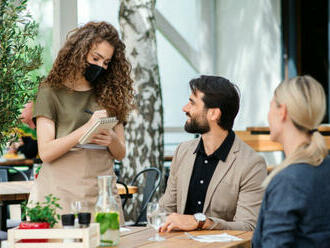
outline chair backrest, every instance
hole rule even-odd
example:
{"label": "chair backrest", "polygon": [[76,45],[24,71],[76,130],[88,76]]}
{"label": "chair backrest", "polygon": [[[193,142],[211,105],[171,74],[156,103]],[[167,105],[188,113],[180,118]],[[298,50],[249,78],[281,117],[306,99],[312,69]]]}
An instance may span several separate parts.
{"label": "chair backrest", "polygon": [[23,177],[23,181],[27,181],[29,180],[27,176],[24,172],[21,171],[16,169],[17,168],[6,166],[0,166],[0,177],[2,182],[4,182],[8,181],[8,173],[6,173],[10,170],[14,171],[19,174]]}
{"label": "chair backrest", "polygon": [[0,182],[7,182],[8,181],[8,177],[7,170],[5,169],[1,169],[0,167]]}
{"label": "chair backrest", "polygon": [[[157,168],[153,167],[150,167],[139,172],[133,179],[130,184],[131,185],[136,185],[137,181],[138,181],[139,177],[144,175],[143,199],[141,205],[141,209],[139,214],[135,222],[135,225],[139,225],[140,222],[145,222],[147,221],[146,217],[146,213],[147,205],[150,201],[154,194],[157,189],[159,188],[162,175],[161,171]],[[139,188],[141,187],[139,184]]]}
{"label": "chair backrest", "polygon": [[122,207],[124,209],[127,199],[129,196],[129,191],[127,186],[124,182],[117,180],[117,182],[115,183],[120,184],[125,188],[125,194],[121,194],[120,197],[121,197]]}
{"label": "chair backrest", "polygon": [[120,173],[122,165],[122,161],[118,161],[116,160],[115,159],[113,168],[116,175],[119,181],[121,178],[121,177]]}

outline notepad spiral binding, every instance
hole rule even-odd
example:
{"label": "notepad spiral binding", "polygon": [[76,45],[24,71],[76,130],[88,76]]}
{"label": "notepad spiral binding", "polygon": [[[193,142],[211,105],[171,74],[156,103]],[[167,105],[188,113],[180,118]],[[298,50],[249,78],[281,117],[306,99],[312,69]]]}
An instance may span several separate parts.
{"label": "notepad spiral binding", "polygon": [[102,128],[109,129],[114,127],[118,122],[117,118],[115,117],[110,117],[106,118],[101,118],[96,121],[93,126],[89,128],[85,134],[79,139],[79,144],[83,144],[82,145],[90,142],[92,138],[92,136],[96,133]]}
{"label": "notepad spiral binding", "polygon": [[118,121],[117,120],[117,118],[115,117],[110,117],[108,118],[102,118],[98,121],[100,121],[100,124],[104,124],[114,122]]}

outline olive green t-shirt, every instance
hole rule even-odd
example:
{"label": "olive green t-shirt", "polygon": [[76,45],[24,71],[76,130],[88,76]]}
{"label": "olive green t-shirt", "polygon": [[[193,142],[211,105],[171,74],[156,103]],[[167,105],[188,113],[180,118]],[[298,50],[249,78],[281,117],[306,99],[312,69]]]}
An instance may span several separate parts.
{"label": "olive green t-shirt", "polygon": [[56,133],[55,137],[58,138],[65,136],[80,127],[84,124],[90,119],[91,115],[85,112],[87,109],[93,112],[102,109],[97,103],[95,97],[93,89],[86,91],[73,91],[65,87],[61,88],[53,88],[46,86],[40,88],[38,93],[36,102],[34,108],[33,119],[42,116],[50,119],[55,122],[55,129]]}

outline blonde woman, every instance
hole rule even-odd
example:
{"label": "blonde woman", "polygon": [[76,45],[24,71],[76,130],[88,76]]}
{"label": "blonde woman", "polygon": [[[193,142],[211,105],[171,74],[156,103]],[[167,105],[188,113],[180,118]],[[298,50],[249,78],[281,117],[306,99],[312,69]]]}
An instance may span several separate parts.
{"label": "blonde woman", "polygon": [[322,86],[316,80],[309,76],[301,76],[283,82],[278,86],[271,102],[268,118],[272,140],[279,142],[283,145],[286,158],[265,180],[264,185],[267,186],[253,239],[253,248],[268,247],[329,247],[330,243],[330,161],[324,139],[317,129],[325,115],[326,107],[325,95]]}

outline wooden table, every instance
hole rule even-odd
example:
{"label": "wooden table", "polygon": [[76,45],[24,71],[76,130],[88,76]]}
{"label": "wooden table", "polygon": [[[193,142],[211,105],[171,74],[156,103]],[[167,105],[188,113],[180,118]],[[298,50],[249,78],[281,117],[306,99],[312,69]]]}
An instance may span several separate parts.
{"label": "wooden table", "polygon": [[[254,126],[250,127],[246,127],[248,128],[245,130],[257,133],[263,132],[269,134],[270,132],[270,131],[269,127],[265,126]],[[323,125],[318,128],[319,132],[321,132],[323,135],[328,136],[330,135],[330,126],[328,125]]]}
{"label": "wooden table", "polygon": [[216,230],[209,231],[207,230],[189,232],[193,235],[205,235],[226,233],[230,235],[236,236],[245,240],[240,241],[230,242],[222,242],[204,243],[189,239],[183,232],[160,233],[159,235],[167,239],[165,241],[159,242],[149,241],[148,238],[152,237],[155,233],[154,229],[146,227],[128,227],[130,231],[121,233],[120,242],[116,247],[121,248],[139,247],[142,248],[173,248],[196,247],[200,248],[205,247],[212,248],[210,247],[225,248],[250,248],[251,246],[252,232],[243,231],[225,230],[224,231]]}
{"label": "wooden table", "polygon": [[[19,160],[8,160],[0,162],[0,166],[26,166],[32,167],[34,163],[34,161],[30,159],[21,159]],[[1,167],[0,168],[1,170]]]}
{"label": "wooden table", "polygon": [[[0,182],[0,201],[17,200],[27,200],[33,184],[33,181],[14,181],[12,182]],[[136,186],[128,186],[129,194],[134,194],[138,192],[138,187]],[[124,186],[117,184],[118,192],[121,195],[126,194],[126,192]]]}
{"label": "wooden table", "polygon": [[[0,205],[2,205],[1,210],[1,220],[0,229],[5,231],[6,229],[7,210],[7,206],[10,204],[17,204],[22,202],[23,201],[28,200],[29,195],[33,185],[33,181],[14,181],[12,182],[0,182]],[[128,188],[129,194],[133,194],[138,192],[138,187],[136,186],[128,186]],[[121,195],[125,195],[126,193],[124,186],[117,184],[118,192]]]}
{"label": "wooden table", "polygon": [[[260,127],[254,126],[256,127],[249,127],[244,131],[235,131],[236,134],[246,143],[252,147],[255,151],[260,152],[262,152],[283,151],[283,148],[281,144],[277,142],[271,141],[270,136],[270,132],[269,127]],[[330,126],[320,126],[318,130],[319,130],[324,137],[328,150],[330,150]]]}
{"label": "wooden table", "polygon": [[280,143],[272,141],[269,134],[254,134],[253,135],[251,131],[235,131],[235,134],[243,141],[253,148],[256,152],[262,152],[283,151],[283,147]]}
{"label": "wooden table", "polygon": [[32,188],[33,182],[34,181],[14,181],[10,182],[0,182],[0,201],[5,202],[3,201],[20,200],[27,200],[29,196],[29,194]]}

